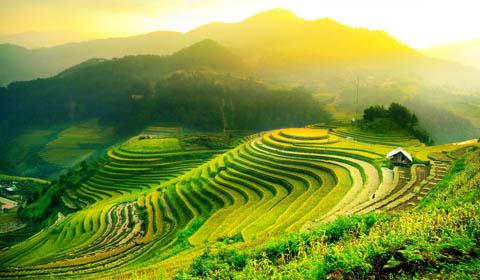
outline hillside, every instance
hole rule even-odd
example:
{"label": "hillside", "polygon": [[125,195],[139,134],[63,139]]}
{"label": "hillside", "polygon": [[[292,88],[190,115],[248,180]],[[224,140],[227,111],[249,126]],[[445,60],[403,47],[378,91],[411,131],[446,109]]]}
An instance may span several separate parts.
{"label": "hillside", "polygon": [[447,60],[458,62],[475,68],[480,69],[480,40],[473,40],[471,41],[461,42],[449,44],[435,46],[422,50],[422,52],[430,56],[442,59]]}
{"label": "hillside", "polygon": [[325,63],[364,60],[373,58],[390,57],[401,59],[405,57],[419,55],[416,51],[400,43],[386,33],[358,28],[352,28],[329,19],[322,19],[311,21],[305,20],[286,10],[276,9],[258,14],[239,23],[214,23],[200,27],[188,33],[187,35],[198,40],[205,37],[212,38],[236,50],[249,60],[250,64],[256,67],[277,67],[289,65]]}
{"label": "hillside", "polygon": [[66,32],[20,32],[22,33],[17,33],[2,35],[0,35],[0,44],[9,44],[22,46],[29,49],[34,48],[51,47],[55,46],[69,42],[80,41],[83,36],[79,36],[79,34],[72,33]]}
{"label": "hillside", "polygon": [[[148,278],[171,277],[181,269],[187,269],[197,256],[217,252],[221,246],[234,250],[249,250],[283,234],[310,230],[344,215],[361,215],[379,211],[391,213],[393,218],[380,218],[388,222],[397,217],[396,212],[422,206],[424,197],[431,199],[430,190],[442,197],[446,192],[438,193],[436,185],[444,178],[453,161],[479,145],[476,141],[438,146],[424,146],[409,135],[399,132],[376,134],[353,130],[349,126],[323,127],[318,126],[310,128],[293,128],[268,131],[247,137],[235,148],[223,151],[217,149],[186,147],[183,140],[172,136],[147,138],[140,136],[110,150],[106,159],[93,170],[86,166],[57,182],[58,191],[51,194],[50,209],[69,209],[73,212],[30,239],[8,249],[0,255],[1,265],[0,277],[34,277],[38,278],[63,277],[131,277]],[[247,256],[227,252],[227,258],[222,270],[217,270],[215,265],[203,270],[209,264],[200,260],[194,275],[208,278],[225,276],[229,269],[240,269],[246,266]],[[412,166],[397,166],[391,169],[384,155],[396,146],[402,146],[415,157]],[[349,263],[336,262],[336,267],[351,276],[348,264],[358,265],[353,258]],[[368,229],[353,225],[360,235],[365,234],[375,221],[367,217]],[[28,206],[25,211],[40,209],[41,202]],[[339,238],[347,238],[342,235],[331,239],[335,247]],[[266,256],[281,257],[270,249]],[[457,220],[447,220],[455,229]],[[354,266],[351,273],[357,273],[359,266]],[[478,230],[474,221],[472,230]],[[445,220],[438,220],[440,227]],[[462,209],[452,211],[453,215]]]}
{"label": "hillside", "polygon": [[0,78],[0,85],[20,80],[29,80],[35,78],[52,76],[67,68],[92,58],[111,58],[129,55],[148,54],[164,55],[172,53],[204,39],[212,39],[238,53],[249,66],[252,72],[273,79],[285,78],[306,81],[326,80],[330,77],[351,75],[359,72],[392,77],[402,76],[407,77],[416,76],[430,82],[471,83],[473,71],[455,64],[432,59],[401,43],[385,32],[368,30],[363,28],[352,28],[329,19],[303,20],[287,10],[275,9],[252,16],[239,23],[213,23],[202,26],[184,34],[180,33],[162,31],[132,37],[107,39],[67,44],[55,47],[29,50],[15,46],[1,45],[0,52],[0,65],[6,70]]}
{"label": "hillside", "polygon": [[[395,101],[412,107],[425,121],[425,126],[438,143],[447,143],[477,136],[480,131],[480,123],[478,70],[452,62],[428,56],[401,43],[386,32],[350,27],[327,18],[315,20],[305,20],[286,10],[274,9],[253,16],[237,23],[223,23],[217,22],[201,26],[187,33],[159,32],[137,36],[67,44],[58,47],[29,50],[11,45],[1,45],[0,50],[0,66],[8,71],[0,72],[0,85],[2,75],[9,81],[51,76],[60,73],[56,78],[21,84],[27,85],[32,92],[49,91],[54,95],[58,91],[70,91],[70,87],[92,99],[95,91],[100,96],[121,94],[126,91],[156,92],[155,83],[167,72],[177,69],[183,70],[199,67],[204,64],[218,72],[232,72],[274,84],[292,88],[300,86],[330,97],[322,100],[323,105],[333,117],[342,120],[350,119],[357,106],[363,107]],[[196,43],[216,41],[225,49],[217,49],[213,44],[211,50],[197,53],[190,49],[190,57],[168,59],[169,69],[152,65],[160,62],[157,56],[150,56],[146,54],[163,55],[172,53]],[[74,111],[83,110],[96,111],[91,117],[106,113],[117,107],[122,109],[125,104],[96,108],[90,103],[82,107],[73,102]],[[76,72],[53,89],[46,88],[69,72]],[[355,79],[360,79],[360,104],[355,104]],[[14,91],[26,91],[15,84],[10,87]],[[96,69],[94,74],[78,68]],[[145,54],[135,57],[122,57],[133,54]],[[147,74],[145,64],[152,66]],[[113,115],[124,114],[120,112],[109,112]],[[117,57],[111,61],[102,61],[113,57]],[[131,70],[127,66],[128,62],[133,65]],[[114,76],[117,82],[111,84]],[[61,94],[60,99],[69,96]],[[61,105],[71,101],[63,100]],[[36,71],[44,71],[37,75]],[[31,107],[29,113],[35,111]],[[119,68],[122,72],[116,73]]]}
{"label": "hillside", "polygon": [[71,43],[49,48],[26,49],[21,47],[7,44],[0,45],[0,63],[6,71],[2,71],[3,76],[1,76],[0,85],[5,85],[11,82],[16,81],[29,80],[37,78],[46,78],[57,74],[61,71],[92,58],[109,58],[120,57],[128,55],[151,54],[163,55],[172,53],[191,44],[184,42],[181,33],[169,32],[157,32],[155,33],[125,38],[117,38]]}
{"label": "hillside", "polygon": [[207,251],[197,258],[186,272],[180,273],[176,277],[183,279],[227,278],[232,277],[239,279],[275,278],[302,279],[477,279],[480,275],[478,227],[478,207],[480,176],[480,153],[477,149],[455,162],[453,166],[442,181],[429,192],[425,199],[414,210],[389,214],[379,213],[339,218],[333,222],[319,227],[311,232],[289,234],[260,246],[252,250],[234,249],[224,246],[214,251]]}
{"label": "hillside", "polygon": [[342,80],[338,79],[329,86],[322,86],[314,95],[317,100],[323,104],[325,109],[331,114],[333,119],[351,120],[360,109],[379,104],[388,106],[393,101],[407,106],[419,116],[421,124],[432,136],[435,142],[439,144],[460,141],[464,139],[476,138],[480,133],[480,94],[476,91],[465,91],[447,86],[437,87],[425,86],[422,82],[402,79],[398,80],[369,79],[363,78],[359,82],[358,102],[355,84],[350,80]]}
{"label": "hillside", "polygon": [[[0,149],[5,156],[0,161],[0,168],[11,173],[32,176],[49,176],[64,168],[68,168],[112,145],[120,138],[139,132],[146,126],[167,123],[198,131],[251,130],[276,128],[282,125],[302,125],[321,120],[327,120],[328,116],[307,90],[299,88],[273,86],[243,76],[244,65],[241,59],[219,44],[211,40],[205,40],[167,56],[142,55],[106,60],[98,59],[90,60],[66,70],[51,78],[12,83],[6,88],[0,88]],[[62,150],[70,155],[70,159],[61,161],[56,159]]]}

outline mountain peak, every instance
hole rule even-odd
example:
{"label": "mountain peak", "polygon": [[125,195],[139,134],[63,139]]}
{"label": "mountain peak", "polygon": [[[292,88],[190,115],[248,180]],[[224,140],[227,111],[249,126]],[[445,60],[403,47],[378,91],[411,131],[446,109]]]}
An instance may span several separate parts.
{"label": "mountain peak", "polygon": [[212,66],[219,69],[240,69],[242,66],[241,58],[232,53],[231,51],[222,45],[215,41],[210,39],[205,39],[179,51],[178,51],[171,56],[172,61],[181,65],[185,64],[192,65]]}
{"label": "mountain peak", "polygon": [[302,21],[304,20],[300,18],[294,13],[286,9],[280,8],[277,8],[269,10],[262,12],[261,12],[245,20],[245,22],[268,22],[289,21]]}
{"label": "mountain peak", "polygon": [[218,42],[211,39],[204,39],[191,45],[176,52],[174,55],[182,55],[186,53],[199,53],[208,52],[213,54],[217,52],[229,52],[229,50],[219,43]]}

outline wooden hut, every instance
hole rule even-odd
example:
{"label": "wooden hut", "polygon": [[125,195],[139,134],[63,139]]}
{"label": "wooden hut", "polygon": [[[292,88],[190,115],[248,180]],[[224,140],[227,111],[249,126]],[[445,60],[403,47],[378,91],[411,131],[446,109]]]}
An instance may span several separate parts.
{"label": "wooden hut", "polygon": [[413,163],[413,159],[411,155],[407,152],[404,150],[400,148],[397,148],[388,153],[386,157],[390,159],[393,165],[405,165]]}

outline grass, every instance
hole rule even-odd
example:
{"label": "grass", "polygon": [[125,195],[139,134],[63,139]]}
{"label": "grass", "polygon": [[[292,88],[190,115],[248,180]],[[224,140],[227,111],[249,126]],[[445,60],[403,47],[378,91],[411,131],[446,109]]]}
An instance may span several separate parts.
{"label": "grass", "polygon": [[474,141],[469,141],[457,143],[443,144],[444,145],[431,146],[420,148],[415,147],[408,150],[409,152],[411,151],[413,156],[417,159],[421,161],[428,161],[430,160],[429,155],[433,153],[452,152],[461,149],[473,147],[480,147],[480,143],[476,142],[478,141],[472,140]]}
{"label": "grass", "polygon": [[7,157],[12,158],[24,158],[28,156],[33,151],[40,149],[44,145],[48,143],[57,132],[57,130],[51,129],[41,129],[37,130],[33,130],[20,134],[20,136],[15,139],[15,144],[7,155]]}
{"label": "grass", "polygon": [[95,118],[84,122],[66,123],[45,129],[31,128],[20,131],[12,139],[4,148],[4,160],[6,164],[4,172],[18,175],[51,179],[57,176],[63,171],[92,156],[97,154],[118,140],[112,127],[99,124]]}
{"label": "grass", "polygon": [[32,181],[41,184],[47,184],[50,182],[48,181],[43,179],[30,177],[26,177],[14,176],[4,174],[0,174],[0,180],[19,181]]}
{"label": "grass", "polygon": [[128,152],[139,153],[165,152],[173,152],[182,150],[178,138],[172,138],[164,138],[140,139],[127,142],[126,144],[122,145],[121,149]]}
{"label": "grass", "polygon": [[0,204],[15,204],[16,202],[14,201],[0,196]]}
{"label": "grass", "polygon": [[39,156],[47,162],[60,167],[70,167],[86,159],[96,151],[107,144],[113,136],[113,128],[99,125],[96,120],[89,120],[67,128],[62,131],[39,152]]}

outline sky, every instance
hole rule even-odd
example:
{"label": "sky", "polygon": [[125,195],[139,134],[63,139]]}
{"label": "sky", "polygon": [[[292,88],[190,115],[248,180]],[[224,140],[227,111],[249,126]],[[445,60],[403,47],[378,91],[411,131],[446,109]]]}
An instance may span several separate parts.
{"label": "sky", "polygon": [[240,21],[259,12],[273,8],[286,8],[296,13],[300,17],[310,20],[327,17],[351,26],[387,31],[399,40],[415,48],[424,48],[434,45],[480,38],[480,1],[476,0],[321,0],[312,1],[302,0],[289,1],[285,0],[224,0],[94,0],[0,0],[0,36],[29,32],[44,32],[51,35],[55,34],[57,43],[62,40],[69,41],[135,35],[161,30],[169,30],[185,32],[203,24],[215,21],[230,22]]}

